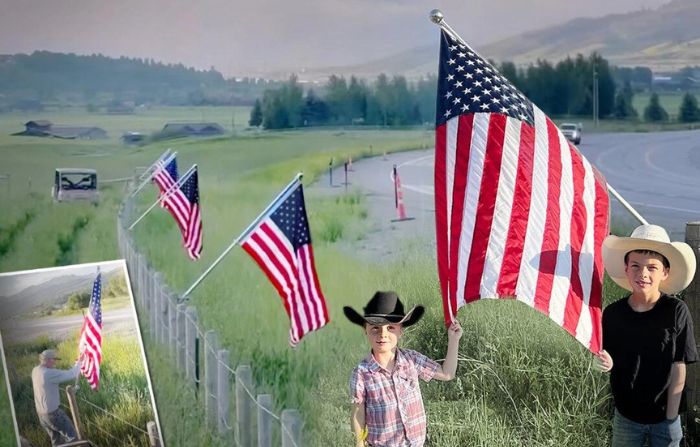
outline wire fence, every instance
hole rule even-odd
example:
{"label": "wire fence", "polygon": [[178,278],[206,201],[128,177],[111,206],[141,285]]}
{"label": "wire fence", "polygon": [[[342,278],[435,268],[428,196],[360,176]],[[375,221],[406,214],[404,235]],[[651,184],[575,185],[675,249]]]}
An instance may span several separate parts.
{"label": "wire fence", "polygon": [[164,275],[153,268],[146,257],[139,250],[128,228],[134,215],[135,200],[128,193],[120,211],[117,224],[118,242],[121,255],[126,261],[132,288],[142,323],[153,341],[167,348],[168,356],[185,381],[192,386],[204,407],[206,426],[217,431],[220,438],[226,442],[232,442],[241,447],[271,447],[273,427],[279,426],[282,447],[300,447],[303,422],[297,409],[283,409],[279,415],[273,411],[272,395],[266,394],[256,394],[250,365],[238,364],[235,369],[230,366],[230,351],[219,346],[218,332],[201,327],[195,307],[180,302],[178,295],[170,290],[165,282]]}
{"label": "wire fence", "polygon": [[[105,437],[116,443],[111,445],[118,445],[120,441],[113,433],[101,427],[102,422],[96,423],[93,419],[84,424],[80,413],[75,413],[72,406],[76,406],[77,400],[93,409],[96,413],[99,412],[101,421],[107,418],[117,422],[130,429],[134,434],[135,438],[140,437],[145,445],[154,446],[158,446],[162,445],[159,438],[156,433],[152,433],[127,421],[110,411],[82,397],[76,396],[77,387],[68,386],[60,388],[68,395],[70,406],[60,403],[68,413],[73,415],[73,419],[77,427],[83,426],[90,427],[91,430],[100,432]],[[151,425],[155,423],[151,421],[147,425]]]}

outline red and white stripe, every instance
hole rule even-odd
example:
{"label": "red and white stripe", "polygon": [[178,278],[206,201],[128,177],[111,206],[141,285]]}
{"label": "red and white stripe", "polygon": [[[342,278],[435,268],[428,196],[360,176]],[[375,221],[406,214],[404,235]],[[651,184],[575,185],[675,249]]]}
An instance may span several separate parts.
{"label": "red and white stripe", "polygon": [[175,219],[184,237],[184,232],[187,227],[190,211],[190,203],[181,191],[179,187],[172,189],[177,183],[168,172],[161,163],[159,167],[154,174],[153,179],[159,188],[161,195],[161,206],[167,209]]}
{"label": "red and white stripe", "polygon": [[189,210],[188,221],[185,227],[185,231],[183,235],[184,241],[184,245],[190,258],[193,259],[197,259],[200,257],[202,249],[202,223],[199,204],[195,203]]}
{"label": "red and white stripe", "polygon": [[98,388],[99,384],[99,379],[100,365],[102,358],[101,344],[102,340],[101,335],[101,326],[95,322],[90,312],[85,315],[83,326],[81,330],[79,345],[79,351],[82,355],[81,372],[83,374],[93,390]]}
{"label": "red and white stripe", "polygon": [[458,309],[464,304],[478,299],[514,297],[547,315],[593,352],[601,350],[602,239],[608,234],[608,198],[605,180],[540,110],[535,107],[534,127],[522,121],[500,114],[480,113],[456,116],[436,129],[435,187],[438,266],[444,300],[445,322],[452,321]]}
{"label": "red and white stripe", "polygon": [[241,243],[242,248],[255,260],[278,291],[290,320],[290,328],[289,339],[292,346],[297,345],[303,336],[309,332],[323,327],[329,320],[325,299],[322,293],[314,265],[313,250],[311,244],[302,245],[295,253],[293,246],[278,227],[270,218],[265,218]]}

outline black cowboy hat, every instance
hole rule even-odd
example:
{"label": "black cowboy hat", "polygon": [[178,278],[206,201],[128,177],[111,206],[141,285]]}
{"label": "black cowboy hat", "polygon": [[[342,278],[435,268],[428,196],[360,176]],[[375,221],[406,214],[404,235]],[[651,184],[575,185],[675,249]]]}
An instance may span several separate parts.
{"label": "black cowboy hat", "polygon": [[377,291],[364,308],[364,315],[361,315],[352,308],[348,306],[344,306],[343,310],[345,315],[351,322],[364,327],[365,324],[375,325],[394,324],[400,324],[405,327],[415,324],[423,315],[425,310],[423,306],[415,306],[405,314],[403,304],[396,293],[392,291]]}

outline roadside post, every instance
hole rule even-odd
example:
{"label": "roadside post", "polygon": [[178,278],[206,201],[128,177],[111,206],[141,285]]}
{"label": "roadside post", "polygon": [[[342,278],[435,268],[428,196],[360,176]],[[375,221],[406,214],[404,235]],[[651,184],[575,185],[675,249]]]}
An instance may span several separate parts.
{"label": "roadside post", "polygon": [[[700,415],[700,374],[696,363],[687,366],[687,370],[685,388],[688,409],[686,421],[687,425],[687,437],[691,439],[697,439],[700,435],[700,425],[697,420]],[[691,283],[685,291],[685,302],[689,309],[694,325],[694,338],[697,344],[700,339],[700,273],[696,270],[695,275]],[[686,223],[686,232],[685,241],[690,245],[699,261],[700,239],[700,221]]]}

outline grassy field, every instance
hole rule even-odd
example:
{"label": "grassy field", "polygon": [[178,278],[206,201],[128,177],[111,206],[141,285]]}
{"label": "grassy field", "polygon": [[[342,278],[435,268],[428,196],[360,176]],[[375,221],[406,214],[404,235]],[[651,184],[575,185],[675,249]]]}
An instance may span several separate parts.
{"label": "grassy field", "polygon": [[[658,93],[661,106],[665,109],[672,121],[673,120],[677,119],[681,103],[686,92],[682,92],[662,92]],[[646,92],[644,93],[638,93],[634,95],[632,103],[633,107],[637,110],[640,118],[643,117],[645,108],[648,106],[651,95],[651,93]],[[691,92],[695,95],[696,99],[700,96],[697,92]]]}
{"label": "grassy field", "polygon": [[[177,150],[181,171],[192,163],[198,163],[205,243],[203,258],[195,263],[187,260],[171,217],[158,208],[133,230],[138,246],[174,290],[183,291],[253,219],[297,171],[304,171],[306,185],[327,167],[332,156],[337,163],[349,155],[355,159],[371,153],[425,147],[433,137],[422,129],[397,131],[337,130],[274,132],[204,140],[180,139],[141,148],[123,148],[116,142],[78,142],[9,137],[1,131],[10,127],[7,116],[0,118],[0,152],[5,162],[2,169],[12,169],[11,187],[4,191],[0,183],[0,203],[9,211],[2,216],[0,271],[116,258],[116,211],[125,190],[117,182],[104,187],[100,205],[53,205],[47,196],[55,165],[93,167],[105,178],[130,176],[135,166],[145,166],[167,147]],[[350,443],[348,384],[350,370],[367,353],[367,343],[361,331],[342,316],[342,305],[361,308],[376,289],[395,289],[409,305],[421,303],[428,307],[426,318],[403,339],[403,344],[437,358],[444,357],[446,342],[433,253],[423,243],[389,263],[364,262],[347,251],[347,244],[362,237],[367,227],[367,199],[356,191],[341,199],[312,187],[307,189],[307,204],[319,277],[328,302],[331,324],[305,338],[296,350],[288,348],[288,320],[275,290],[243,250],[234,250],[191,297],[203,326],[218,331],[220,343],[230,349],[232,367],[242,362],[252,364],[258,393],[272,393],[276,409],[299,408],[304,420],[305,446],[346,445]],[[611,404],[607,389],[607,377],[591,369],[591,356],[576,341],[540,315],[514,302],[479,302],[460,311],[459,317],[466,331],[460,347],[458,378],[449,384],[431,383],[423,387],[429,421],[429,445],[537,446],[560,445],[578,446],[607,445],[610,434]],[[176,374],[163,349],[147,339],[146,346],[160,418],[167,446],[222,445],[205,426],[195,402],[202,399]],[[140,196],[140,211],[156,198],[151,187]],[[618,299],[622,292],[606,283],[606,300]],[[167,120],[167,109],[160,112],[164,116],[147,118],[153,122]],[[59,115],[56,123],[68,120]]]}

